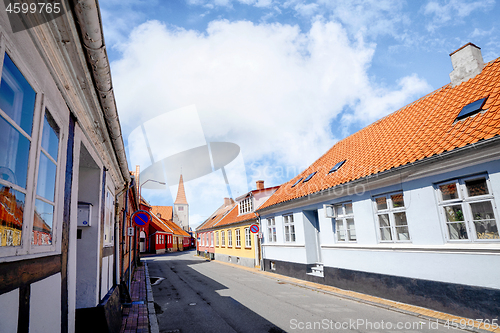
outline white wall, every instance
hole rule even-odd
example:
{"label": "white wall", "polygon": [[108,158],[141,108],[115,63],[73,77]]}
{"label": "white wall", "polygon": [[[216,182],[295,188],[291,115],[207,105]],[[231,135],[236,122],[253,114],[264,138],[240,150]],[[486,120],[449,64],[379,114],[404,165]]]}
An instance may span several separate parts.
{"label": "white wall", "polygon": [[58,273],[54,275],[32,284],[30,294],[30,316],[29,331],[32,333],[45,333],[47,332],[56,333],[61,331],[61,274]]}
{"label": "white wall", "polygon": [[104,257],[102,260],[101,286],[101,290],[100,299],[101,299],[107,294],[108,290],[108,285],[109,265],[109,258],[111,257]]}
{"label": "white wall", "polygon": [[19,289],[16,289],[9,292],[0,295],[0,333],[8,333],[17,332],[18,319],[19,299]]}
{"label": "white wall", "polygon": [[[302,212],[306,210],[318,209],[320,228],[320,240],[322,247],[322,260],[325,266],[398,276],[500,289],[500,242],[448,242],[445,237],[444,221],[440,218],[437,201],[433,184],[441,181],[480,173],[487,172],[495,199],[496,206],[500,207],[500,163],[496,161],[418,179],[369,191],[359,195],[352,195],[321,203],[293,209],[296,232],[296,242],[293,248],[283,242],[283,221],[282,214],[289,214],[287,210],[271,215],[261,214],[264,235],[267,239],[267,216],[275,217],[277,233],[277,243],[270,245],[267,241],[263,245],[263,255],[265,259],[289,261],[299,263],[306,263],[306,255],[304,223],[309,223]],[[399,243],[383,243],[378,241],[378,230],[373,203],[373,196],[399,190],[403,190],[411,242]],[[352,200],[357,238],[356,242],[350,243],[336,242],[333,230],[334,219],[325,217],[323,204],[331,204]],[[497,222],[500,221],[498,208],[495,211]]]}
{"label": "white wall", "polygon": [[78,201],[87,202],[92,204],[92,213],[91,218],[92,222],[90,227],[79,227],[82,231],[81,239],[76,239],[77,253],[76,288],[76,308],[82,308],[93,307],[97,305],[99,301],[99,254],[101,215],[100,203],[102,183],[102,178],[101,171],[88,150],[81,144],[80,162],[78,182]]}

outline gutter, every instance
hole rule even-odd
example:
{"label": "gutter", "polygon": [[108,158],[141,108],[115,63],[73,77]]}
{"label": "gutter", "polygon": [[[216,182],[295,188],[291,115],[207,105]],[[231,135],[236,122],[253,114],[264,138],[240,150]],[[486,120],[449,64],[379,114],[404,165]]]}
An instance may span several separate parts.
{"label": "gutter", "polygon": [[99,99],[103,114],[111,141],[120,169],[122,175],[126,183],[130,183],[131,180],[121,131],[112,84],[110,68],[103,36],[100,12],[97,0],[71,0],[73,11],[76,18],[76,22],[79,28],[80,38],[85,50],[89,67]]}

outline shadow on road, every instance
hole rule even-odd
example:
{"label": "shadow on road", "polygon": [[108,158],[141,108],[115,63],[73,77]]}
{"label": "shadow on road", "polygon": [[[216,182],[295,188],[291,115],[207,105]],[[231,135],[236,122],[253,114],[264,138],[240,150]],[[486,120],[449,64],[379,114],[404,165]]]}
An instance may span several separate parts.
{"label": "shadow on road", "polygon": [[160,332],[178,331],[183,332],[261,332],[278,333],[286,332],[229,296],[222,296],[225,290],[229,290],[226,286],[200,273],[192,267],[199,265],[211,265],[210,261],[203,258],[195,257],[195,251],[190,251],[143,256],[142,260],[148,263],[150,278],[164,278],[152,286]]}

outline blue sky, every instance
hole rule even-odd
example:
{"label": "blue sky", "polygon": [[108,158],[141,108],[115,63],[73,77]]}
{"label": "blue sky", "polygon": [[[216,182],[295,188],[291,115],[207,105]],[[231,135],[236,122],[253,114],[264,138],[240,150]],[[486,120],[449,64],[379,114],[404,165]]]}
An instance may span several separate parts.
{"label": "blue sky", "polygon": [[[336,142],[378,119],[448,83],[452,68],[449,54],[469,41],[481,47],[485,63],[500,56],[500,6],[495,0],[394,1],[390,0],[290,1],[260,0],[108,0],[100,2],[106,44],[111,63],[114,88],[131,170],[139,163],[143,171],[153,163],[209,142],[232,142],[240,147],[240,154],[224,168],[233,198],[255,187],[255,180],[264,179],[266,186],[278,185],[289,180],[319,157]],[[223,173],[220,169],[185,184],[190,210],[190,221],[193,227],[206,218],[221,205],[228,192]],[[174,183],[162,189],[143,190],[144,197],[155,205],[171,205],[177,189]]]}

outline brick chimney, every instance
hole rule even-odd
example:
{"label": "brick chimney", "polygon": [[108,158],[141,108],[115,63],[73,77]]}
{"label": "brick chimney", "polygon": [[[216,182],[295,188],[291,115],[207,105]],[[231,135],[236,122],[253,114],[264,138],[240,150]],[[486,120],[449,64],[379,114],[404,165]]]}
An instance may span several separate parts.
{"label": "brick chimney", "polygon": [[264,182],[263,180],[260,180],[256,181],[256,188],[257,190],[261,190],[264,189]]}
{"label": "brick chimney", "polygon": [[232,198],[224,198],[224,207],[226,207],[230,205],[234,202]]}
{"label": "brick chimney", "polygon": [[468,43],[452,53],[450,55],[453,67],[453,71],[449,74],[452,86],[453,87],[474,77],[481,72],[484,66],[484,63],[481,52],[479,47],[471,43]]}

